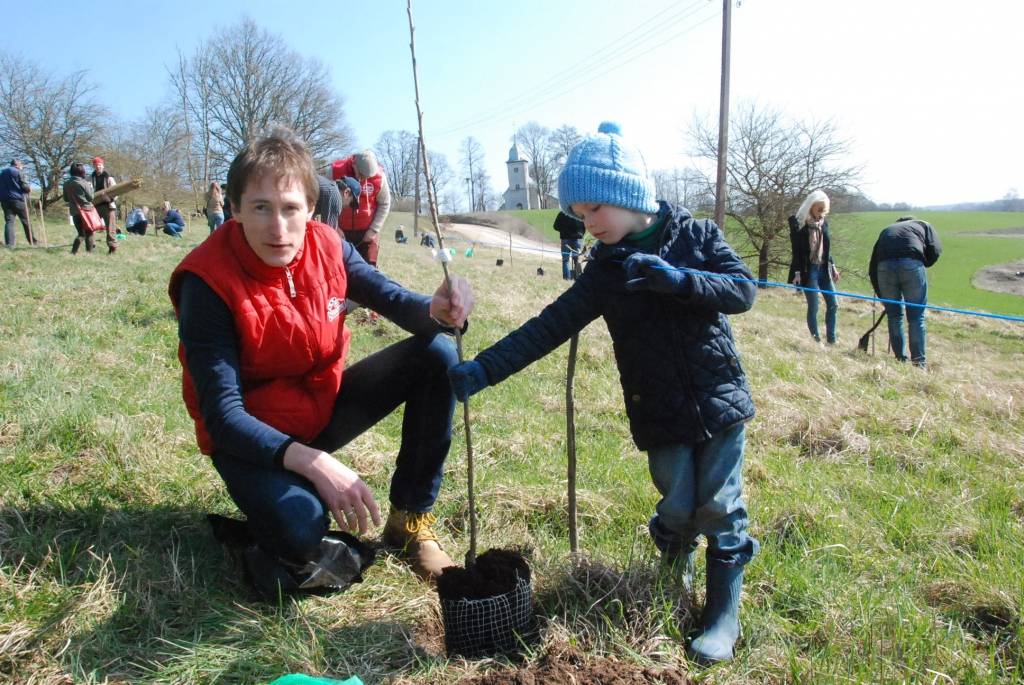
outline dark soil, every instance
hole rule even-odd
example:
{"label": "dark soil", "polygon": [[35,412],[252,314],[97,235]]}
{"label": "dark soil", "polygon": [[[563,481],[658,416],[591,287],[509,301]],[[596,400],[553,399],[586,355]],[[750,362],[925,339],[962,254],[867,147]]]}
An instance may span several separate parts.
{"label": "dark soil", "polygon": [[987,266],[980,269],[974,274],[972,281],[975,286],[987,290],[1012,294],[1024,297],[1024,260],[1001,264]]}
{"label": "dark soil", "polygon": [[516,587],[517,578],[530,582],[530,570],[525,560],[519,552],[508,550],[492,549],[478,556],[475,565],[467,569],[455,566],[446,568],[437,581],[438,594],[443,599],[484,599],[498,596],[511,591]]}
{"label": "dark soil", "polygon": [[572,683],[576,685],[643,685],[654,684],[685,685],[691,682],[685,673],[674,667],[646,667],[605,657],[588,658],[579,652],[570,648],[549,651],[538,661],[519,669],[496,672],[457,681],[459,685],[536,685],[560,683]]}

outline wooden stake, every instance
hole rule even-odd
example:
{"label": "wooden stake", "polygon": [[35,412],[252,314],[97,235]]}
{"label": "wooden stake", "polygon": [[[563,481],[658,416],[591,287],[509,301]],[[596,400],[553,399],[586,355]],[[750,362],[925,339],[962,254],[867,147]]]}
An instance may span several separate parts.
{"label": "wooden stake", "polygon": [[42,199],[38,199],[37,202],[40,218],[40,222],[42,234],[42,242],[45,249],[48,245],[46,230],[45,217],[43,211],[43,206]]}
{"label": "wooden stake", "polygon": [[[423,133],[423,115],[420,102],[414,35],[414,26],[412,8],[412,0],[407,0],[407,11],[410,35],[410,46],[419,137],[419,145],[431,218],[438,245],[438,250],[442,252],[446,250],[439,224],[437,202],[433,189],[426,144]],[[477,528],[474,488],[474,461],[472,445],[469,404],[468,399],[464,404],[464,425],[467,455],[467,484],[470,521],[470,547],[466,555],[465,565],[467,569],[474,565],[476,560]],[[461,331],[456,328],[455,335],[459,362],[464,361]],[[451,278],[446,261],[441,260],[441,264],[447,286],[451,293]]]}
{"label": "wooden stake", "polygon": [[[578,555],[578,543],[577,494],[576,481],[577,465],[574,414],[574,398],[573,387],[579,337],[578,332],[571,337],[570,342],[566,379],[567,465],[568,514],[570,552],[574,558]],[[572,254],[573,263],[572,270],[574,278],[578,278],[580,274],[579,260],[578,255]]]}

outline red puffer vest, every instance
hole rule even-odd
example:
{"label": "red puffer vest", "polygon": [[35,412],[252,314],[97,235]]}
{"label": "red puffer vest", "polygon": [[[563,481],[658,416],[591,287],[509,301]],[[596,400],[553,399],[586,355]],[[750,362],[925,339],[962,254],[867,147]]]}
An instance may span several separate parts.
{"label": "red puffer vest", "polygon": [[[308,222],[304,244],[288,268],[266,265],[248,245],[240,225],[233,219],[222,225],[180,263],[171,276],[169,293],[177,314],[181,282],[186,271],[196,274],[216,292],[233,314],[238,337],[243,401],[247,413],[304,443],[313,439],[328,424],[341,382],[350,335],[344,324],[347,281],[341,244],[334,229],[318,222]],[[179,357],[183,370],[183,395],[188,412],[194,421],[198,443],[203,454],[211,454],[215,446],[204,425],[195,388],[187,368],[183,346],[179,345]]]}
{"label": "red puffer vest", "polygon": [[[342,209],[338,223],[339,228],[344,231],[363,231],[369,228],[376,213],[377,205],[377,197],[381,190],[383,183],[383,172],[379,170],[377,174],[367,178],[361,182],[361,189],[358,204],[358,209],[354,210],[346,204]],[[350,157],[332,164],[332,180],[338,180],[346,176],[357,178],[353,159]]]}

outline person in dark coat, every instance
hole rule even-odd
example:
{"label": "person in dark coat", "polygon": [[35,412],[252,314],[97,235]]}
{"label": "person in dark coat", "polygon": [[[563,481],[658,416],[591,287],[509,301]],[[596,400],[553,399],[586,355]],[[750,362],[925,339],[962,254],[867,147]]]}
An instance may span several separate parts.
{"label": "person in dark coat", "polygon": [[562,274],[564,280],[575,280],[571,265],[571,257],[575,256],[578,258],[581,254],[583,245],[584,227],[581,221],[561,211],[556,216],[553,227],[559,233],[562,263]]}
{"label": "person in dark coat", "polygon": [[811,289],[804,291],[807,302],[807,324],[809,332],[816,342],[820,342],[820,338],[817,318],[819,295],[824,299],[826,306],[826,341],[829,345],[836,343],[838,300],[834,292],[834,283],[838,283],[840,275],[830,253],[830,237],[827,217],[830,205],[828,196],[822,190],[815,190],[803,201],[796,214],[789,217],[790,238],[792,253],[788,282]]}
{"label": "person in dark coat", "polygon": [[85,168],[82,163],[73,163],[69,168],[69,176],[62,186],[63,198],[68,203],[73,222],[77,235],[72,244],[71,254],[76,254],[84,242],[87,252],[93,252],[95,245],[95,240],[92,231],[88,230],[81,216],[81,210],[93,207],[94,191],[92,184],[86,177]]}
{"label": "person in dark coat", "polygon": [[314,210],[314,218],[336,229],[338,228],[338,220],[342,207],[342,199],[340,190],[334,182],[321,175],[317,175],[319,190],[318,198]]}
{"label": "person in dark coat", "polygon": [[937,262],[941,254],[941,242],[930,223],[907,216],[882,230],[873,248],[869,266],[869,276],[876,295],[889,301],[884,303],[887,319],[890,347],[898,361],[907,361],[902,325],[904,305],[906,312],[910,357],[913,364],[924,368],[926,364],[925,306],[927,302],[927,278],[925,270]]}
{"label": "person in dark coat", "polygon": [[14,248],[16,241],[16,235],[14,227],[15,216],[19,219],[23,227],[29,245],[39,244],[32,232],[27,204],[30,191],[30,186],[24,179],[21,172],[23,166],[19,159],[12,159],[9,166],[0,171],[0,205],[2,205],[5,226],[4,233],[5,246]]}
{"label": "person in dark coat", "polygon": [[748,514],[742,495],[742,469],[746,421],[754,416],[754,407],[727,316],[750,310],[757,293],[750,270],[725,241],[719,228],[710,220],[696,220],[682,207],[656,201],[653,183],[647,178],[640,153],[623,140],[616,124],[606,122],[571,150],[558,181],[561,210],[582,220],[587,231],[598,241],[581,276],[558,298],[530,320],[484,351],[448,372],[459,400],[501,381],[557,348],[599,316],[604,318],[611,336],[632,436],[637,447],[647,452],[650,473],[661,496],[648,528],[665,564],[687,584],[692,582],[693,556],[701,534],[707,538],[707,598],[699,633],[689,644],[690,655],[704,663],[731,659],[739,632],[738,605],[744,567],[757,552],[760,544],[748,534]]}

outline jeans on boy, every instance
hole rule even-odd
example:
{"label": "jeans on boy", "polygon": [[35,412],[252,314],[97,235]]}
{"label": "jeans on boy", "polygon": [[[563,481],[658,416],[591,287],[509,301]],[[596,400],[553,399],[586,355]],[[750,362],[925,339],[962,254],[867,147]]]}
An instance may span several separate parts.
{"label": "jeans on boy", "polygon": [[[838,305],[837,296],[833,293],[834,287],[829,269],[827,264],[811,264],[808,273],[808,283],[800,284],[807,288],[828,291],[819,294],[825,299],[826,309],[825,321],[827,342],[831,344],[836,342],[836,329]],[[804,292],[807,302],[807,325],[810,333],[815,340],[820,340],[818,324],[819,293],[806,290]]]}
{"label": "jeans on boy", "polygon": [[15,216],[21,221],[28,243],[31,245],[38,244],[32,233],[26,205],[24,202],[6,200],[1,203],[4,217],[5,227],[4,239],[6,247],[14,247],[16,243],[16,234],[14,224]]}
{"label": "jeans on boy", "polygon": [[180,238],[183,230],[184,226],[180,224],[172,222],[166,222],[163,228],[163,232],[171,236],[176,238]]}
{"label": "jeans on boy", "polygon": [[745,440],[745,425],[739,424],[725,430],[706,441],[695,445],[679,444],[648,450],[648,465],[654,484],[661,495],[650,528],[655,544],[666,556],[690,552],[701,534],[708,540],[708,555],[728,565],[745,565],[759,550],[759,542],[747,534],[748,514],[742,495],[742,469]]}
{"label": "jeans on boy", "polygon": [[[911,258],[898,258],[879,262],[877,268],[879,292],[882,298],[889,300],[902,300],[907,303],[927,304],[927,281],[924,264],[920,260]],[[925,325],[925,308],[917,306],[906,306],[906,312],[910,357],[913,364],[924,365],[926,340]],[[884,306],[886,311],[890,344],[894,354],[899,361],[906,361],[906,356],[902,326],[904,305],[886,302]]]}
{"label": "jeans on boy", "polygon": [[572,271],[572,255],[580,255],[582,248],[582,240],[578,239],[562,239],[561,244],[562,274],[564,280],[575,280]]}
{"label": "jeans on boy", "polygon": [[[402,438],[391,483],[389,500],[394,508],[414,512],[430,511],[441,486],[444,464],[450,445],[455,400],[446,372],[459,361],[453,343],[443,334],[430,338],[412,336],[347,367],[329,424],[310,445],[329,453],[335,451],[383,419],[404,402]],[[330,526],[329,514],[311,482],[288,470],[256,467],[242,459],[223,452],[216,452],[212,459],[233,500],[248,519],[250,529],[265,551],[295,562],[308,560],[317,552],[321,538]]]}

